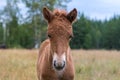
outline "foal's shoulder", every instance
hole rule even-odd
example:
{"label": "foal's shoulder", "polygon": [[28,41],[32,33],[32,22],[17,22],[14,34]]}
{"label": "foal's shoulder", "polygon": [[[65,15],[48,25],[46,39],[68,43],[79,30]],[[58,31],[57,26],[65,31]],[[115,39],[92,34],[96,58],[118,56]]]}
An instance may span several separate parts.
{"label": "foal's shoulder", "polygon": [[49,39],[47,39],[41,43],[40,48],[44,48],[50,44],[50,43]]}
{"label": "foal's shoulder", "polygon": [[40,46],[39,53],[39,57],[43,52],[44,54],[47,50],[47,47],[49,47],[50,43],[49,39],[48,39],[44,41],[43,41]]}

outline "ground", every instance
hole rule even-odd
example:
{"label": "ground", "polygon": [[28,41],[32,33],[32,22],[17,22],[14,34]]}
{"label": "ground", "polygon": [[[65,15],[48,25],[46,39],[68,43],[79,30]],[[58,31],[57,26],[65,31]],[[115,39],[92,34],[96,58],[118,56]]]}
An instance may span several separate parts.
{"label": "ground", "polygon": [[[113,50],[109,51],[103,50],[72,50],[72,52],[75,68],[76,73],[75,78],[75,80],[120,80],[120,51]],[[37,56],[38,50],[33,50],[15,49],[9,49],[7,50],[0,50],[0,80],[37,80],[36,66]]]}

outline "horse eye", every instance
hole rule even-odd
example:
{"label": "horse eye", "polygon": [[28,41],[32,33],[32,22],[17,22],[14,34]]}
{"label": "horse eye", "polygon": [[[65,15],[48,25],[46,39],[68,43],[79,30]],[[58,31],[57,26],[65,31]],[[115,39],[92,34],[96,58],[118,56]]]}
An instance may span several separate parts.
{"label": "horse eye", "polygon": [[48,35],[49,38],[51,38],[51,35]]}
{"label": "horse eye", "polygon": [[70,39],[73,38],[73,35],[70,35],[69,37]]}

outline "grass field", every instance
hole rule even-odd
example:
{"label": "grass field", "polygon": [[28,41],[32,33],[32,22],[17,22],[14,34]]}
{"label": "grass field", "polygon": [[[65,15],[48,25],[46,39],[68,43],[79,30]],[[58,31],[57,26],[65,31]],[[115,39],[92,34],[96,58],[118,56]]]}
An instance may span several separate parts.
{"label": "grass field", "polygon": [[[75,80],[120,80],[120,52],[118,51],[114,51],[96,50],[86,50],[88,51],[82,50],[72,50],[72,53],[74,61],[76,71]],[[37,80],[36,71],[36,66],[37,56],[38,50],[18,50],[14,49],[12,50],[8,49],[10,50],[0,50],[0,80]]]}

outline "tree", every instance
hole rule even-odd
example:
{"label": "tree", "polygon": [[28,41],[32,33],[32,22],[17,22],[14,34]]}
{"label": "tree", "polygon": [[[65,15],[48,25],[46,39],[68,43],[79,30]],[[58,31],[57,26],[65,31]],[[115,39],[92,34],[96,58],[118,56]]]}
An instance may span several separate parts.
{"label": "tree", "polygon": [[34,28],[34,41],[36,42],[34,42],[36,49],[38,46],[40,42],[41,44],[41,40],[42,41],[44,37],[42,36],[47,36],[43,33],[45,32],[47,28],[46,29],[46,24],[43,18],[42,14],[42,10],[44,6],[46,6],[50,9],[52,10],[54,7],[59,7],[63,8],[64,7],[65,8],[66,7],[65,3],[70,1],[72,0],[22,0],[25,4],[28,9],[28,15],[26,20],[31,23],[32,23],[32,25]]}
{"label": "tree", "polygon": [[34,48],[34,31],[32,25],[31,27],[29,23],[24,23],[26,24],[19,25],[19,34],[18,32],[19,36],[18,39],[19,37],[18,42],[20,46],[20,47],[29,49]]}
{"label": "tree", "polygon": [[85,39],[83,40],[85,40],[83,45],[85,49],[89,49],[92,48],[92,38],[90,34],[88,33],[85,37]]}
{"label": "tree", "polygon": [[107,31],[104,32],[104,47],[108,49],[120,49],[120,17],[116,16],[115,16],[107,22],[105,24],[105,28],[103,28]]}
{"label": "tree", "polygon": [[90,27],[90,20],[87,19],[84,15],[85,14],[81,14],[79,20],[78,18],[77,22],[75,22],[74,26],[73,24],[73,29],[74,37],[71,42],[71,44],[70,42],[71,48],[80,49],[81,48],[85,48],[85,42],[86,36],[88,33],[90,29],[89,25]]}
{"label": "tree", "polygon": [[7,3],[3,10],[2,12],[1,10],[1,15],[2,17],[1,18],[3,22],[3,24],[7,25],[5,26],[6,34],[4,37],[6,37],[6,40],[8,40],[3,42],[6,42],[9,47],[15,47],[13,46],[17,45],[18,36],[15,35],[18,35],[18,16],[20,16],[20,14],[19,9],[17,5],[18,1],[16,0],[7,0],[6,3]]}
{"label": "tree", "polygon": [[3,38],[4,30],[1,22],[0,25],[0,44],[3,44]]}
{"label": "tree", "polygon": [[19,37],[18,39],[19,35],[18,33],[19,31],[18,24],[18,20],[16,16],[13,16],[11,21],[6,24],[6,30],[8,31],[7,35],[8,33],[7,38],[8,39],[7,42],[8,46],[11,47],[12,47],[20,45],[18,43]]}

